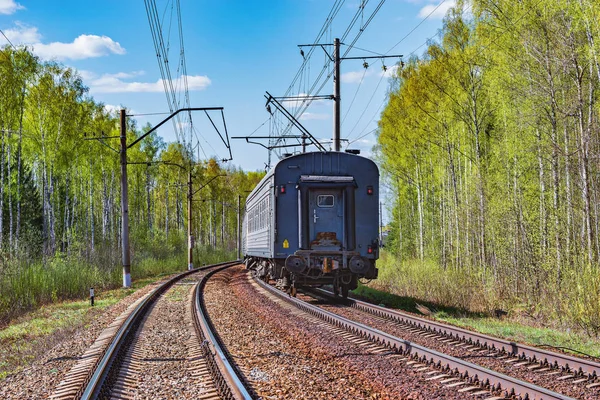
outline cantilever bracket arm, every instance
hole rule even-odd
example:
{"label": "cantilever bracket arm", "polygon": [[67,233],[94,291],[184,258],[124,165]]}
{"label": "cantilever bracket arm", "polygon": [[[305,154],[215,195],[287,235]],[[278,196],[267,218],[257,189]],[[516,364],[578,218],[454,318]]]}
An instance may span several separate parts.
{"label": "cantilever bracket arm", "polygon": [[185,108],[179,109],[174,112],[162,121],[140,137],[134,141],[134,142],[127,146],[127,148],[130,148],[142,140],[169,120],[179,113],[185,111],[211,111],[218,110],[223,111],[223,107],[194,107],[192,108]]}

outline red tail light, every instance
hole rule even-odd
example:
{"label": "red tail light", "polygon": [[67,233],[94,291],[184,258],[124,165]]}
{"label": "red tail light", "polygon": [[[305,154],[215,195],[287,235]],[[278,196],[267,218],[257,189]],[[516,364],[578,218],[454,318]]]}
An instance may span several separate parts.
{"label": "red tail light", "polygon": [[370,244],[367,248],[367,253],[369,254],[373,254],[373,248]]}
{"label": "red tail light", "polygon": [[281,194],[285,194],[286,193],[286,189],[285,186],[281,186],[280,188],[280,192]]}
{"label": "red tail light", "polygon": [[367,194],[369,195],[373,195],[374,191],[373,186],[367,186]]}

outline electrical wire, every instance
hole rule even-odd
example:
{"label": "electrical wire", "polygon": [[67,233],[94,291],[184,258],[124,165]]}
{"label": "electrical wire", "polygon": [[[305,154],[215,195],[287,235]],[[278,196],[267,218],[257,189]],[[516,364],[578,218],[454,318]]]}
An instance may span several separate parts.
{"label": "electrical wire", "polygon": [[0,29],[0,32],[2,35],[6,40],[11,47],[15,50],[16,50],[16,48],[10,40],[6,35],[2,29]]}
{"label": "electrical wire", "polygon": [[351,102],[342,120],[341,126],[342,124],[342,127],[353,105],[358,93],[363,81],[367,71],[367,68],[364,68],[364,70],[360,80],[353,97]]}
{"label": "electrical wire", "polygon": [[[329,80],[333,74],[333,70],[329,72],[317,91],[314,90],[324,73],[331,64],[331,60],[327,59],[323,69],[315,81],[305,100],[303,102],[299,110],[294,113],[294,116],[297,120],[303,114],[313,101],[308,96],[312,95],[313,93],[320,94],[322,89]],[[342,57],[345,57],[361,36],[385,2],[385,0],[381,0],[369,17],[364,25],[360,27],[359,31],[356,35],[346,51]],[[366,5],[368,4],[369,0],[365,0],[358,9],[341,38],[341,42],[344,42],[350,32],[358,20]],[[292,126],[291,122],[288,122],[284,135],[291,130]]]}
{"label": "electrical wire", "polygon": [[[437,6],[416,25],[403,37],[393,46],[384,54],[386,55],[392,51],[407,38],[420,26],[447,0],[442,0]],[[366,110],[370,104],[373,97],[377,91],[379,87],[384,76],[384,74],[382,74],[378,83],[368,103],[356,124],[348,135],[348,138],[350,138],[352,133],[360,121]],[[385,97],[381,106],[377,110],[372,118],[367,124],[363,130],[359,135],[360,135],[365,131],[367,126],[374,120],[382,106],[385,103],[386,99]],[[416,52],[416,51],[427,43],[434,37],[438,35],[437,34],[427,39],[427,41],[416,49],[409,53],[409,57]],[[351,142],[348,143],[351,144]]]}
{"label": "electrical wire", "polygon": [[445,3],[446,0],[442,0],[430,13],[426,16],[410,31],[403,37],[393,46],[384,54],[388,54],[393,50],[400,44],[409,36],[421,25],[435,12],[436,12],[441,5]]}

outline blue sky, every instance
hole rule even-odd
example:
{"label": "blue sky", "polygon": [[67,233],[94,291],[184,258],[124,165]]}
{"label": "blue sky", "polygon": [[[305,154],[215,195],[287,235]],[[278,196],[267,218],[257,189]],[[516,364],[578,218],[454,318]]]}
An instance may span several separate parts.
{"label": "blue sky", "polygon": [[[285,93],[303,62],[297,44],[313,43],[334,4],[335,0],[285,0],[261,1],[239,0],[180,0],[190,102],[192,107],[223,106],[229,136],[268,135],[270,131],[283,128],[281,115],[270,119],[265,107],[265,90],[278,97]],[[0,0],[0,28],[15,46],[26,44],[42,59],[56,60],[79,71],[92,96],[112,110],[125,106],[135,114],[168,112],[168,108],[144,2],[140,0],[112,0],[94,1],[70,0],[54,1]],[[403,54],[405,61],[412,52],[419,55],[426,49],[422,45],[440,29],[443,17],[455,0],[386,0],[347,56],[374,55],[366,50],[382,54]],[[384,62],[390,74],[398,58],[384,61],[368,60],[370,68],[363,69],[363,60],[346,60],[341,63],[342,137],[352,140],[350,148],[358,148],[368,157],[375,142],[374,130],[386,98],[389,82],[382,69]],[[320,43],[331,43],[334,37],[341,37],[364,1],[363,12],[343,43],[350,44],[381,0],[345,0]],[[316,138],[325,142],[332,137],[332,101],[320,100],[312,103],[300,120]],[[176,70],[180,52],[176,18],[171,17],[175,0],[155,0],[163,22],[163,36],[169,45],[169,59],[174,79],[179,76]],[[202,114],[193,114],[193,121],[200,144],[197,148],[200,157],[228,158],[228,154],[217,134]],[[247,170],[262,170],[267,162],[267,151],[259,146],[232,140],[233,164]],[[316,48],[304,72],[290,94],[299,95],[306,93],[325,62],[325,53]],[[168,142],[177,140],[172,124],[166,124],[158,132]],[[136,116],[139,125],[159,123],[166,115]],[[332,95],[333,84],[330,78],[319,94]],[[6,40],[0,34],[0,46],[7,45]],[[294,104],[287,102],[285,106],[294,111]],[[342,54],[348,48],[342,45]],[[274,154],[272,164],[278,159]]]}

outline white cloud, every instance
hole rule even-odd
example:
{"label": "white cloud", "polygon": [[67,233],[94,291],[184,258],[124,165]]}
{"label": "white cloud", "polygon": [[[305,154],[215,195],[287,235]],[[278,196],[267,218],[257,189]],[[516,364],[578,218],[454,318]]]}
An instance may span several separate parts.
{"label": "white cloud", "polygon": [[[153,92],[164,92],[164,86],[162,78],[154,82],[127,82],[122,79],[141,75],[144,71],[136,71],[138,72],[128,73],[106,74],[85,83],[90,86],[90,92],[95,93]],[[188,87],[190,91],[204,90],[211,84],[211,80],[206,76],[194,75],[196,76],[187,76]],[[179,77],[174,84],[175,87],[183,87],[183,77]]]}
{"label": "white cloud", "polygon": [[126,53],[125,49],[117,42],[113,41],[110,37],[93,35],[79,35],[72,43],[54,42],[47,44],[37,43],[33,44],[34,53],[45,59],[56,59],[60,60],[69,59],[82,59],[99,57],[111,54],[117,54],[121,55]]}
{"label": "white cloud", "polygon": [[[19,22],[15,22],[16,27],[4,31],[6,35],[13,45],[28,45],[32,47],[34,53],[44,59],[54,59],[61,60],[70,59],[75,60],[105,56],[111,54],[125,54],[126,50],[117,42],[106,36],[90,35],[82,34],[69,43],[59,42],[54,42],[46,44],[41,42],[42,36],[38,31],[37,27],[28,26]],[[2,36],[0,40],[0,45],[7,42]]]}
{"label": "white cloud", "polygon": [[141,70],[137,71],[127,72],[120,72],[113,74],[108,74],[104,75],[107,76],[116,78],[121,79],[127,79],[143,75],[145,74],[145,71]]}
{"label": "white cloud", "polygon": [[445,2],[438,7],[439,3],[435,4],[430,4],[423,7],[419,12],[418,17],[423,18],[427,17],[435,19],[443,19],[449,9],[455,6],[456,2],[455,0],[451,0]]}
{"label": "white cloud", "polygon": [[[38,31],[37,27],[29,27],[19,22],[15,22],[16,27],[14,28],[4,30],[4,33],[9,40],[15,45],[22,44],[31,44],[39,42],[41,36]],[[3,36],[0,36],[0,44],[5,44],[7,43]]]}
{"label": "white cloud", "polygon": [[26,8],[21,5],[13,0],[0,0],[0,14],[3,14],[8,15],[12,14],[18,10]]}
{"label": "white cloud", "polygon": [[363,77],[363,73],[365,78],[366,77],[372,74],[372,70],[367,70],[365,71],[353,71],[347,72],[342,74],[341,79],[342,83],[359,83]]}
{"label": "white cloud", "polygon": [[[86,70],[76,70],[84,81],[88,81],[96,78],[97,76],[97,74],[92,71]],[[77,68],[72,68],[75,69]]]}
{"label": "white cloud", "polygon": [[300,120],[326,120],[331,118],[332,117],[328,114],[320,113],[314,113],[306,112],[301,115]]}
{"label": "white cloud", "polygon": [[122,107],[120,106],[113,105],[109,104],[105,104],[104,107],[105,111],[110,114],[114,114],[120,111]]}

